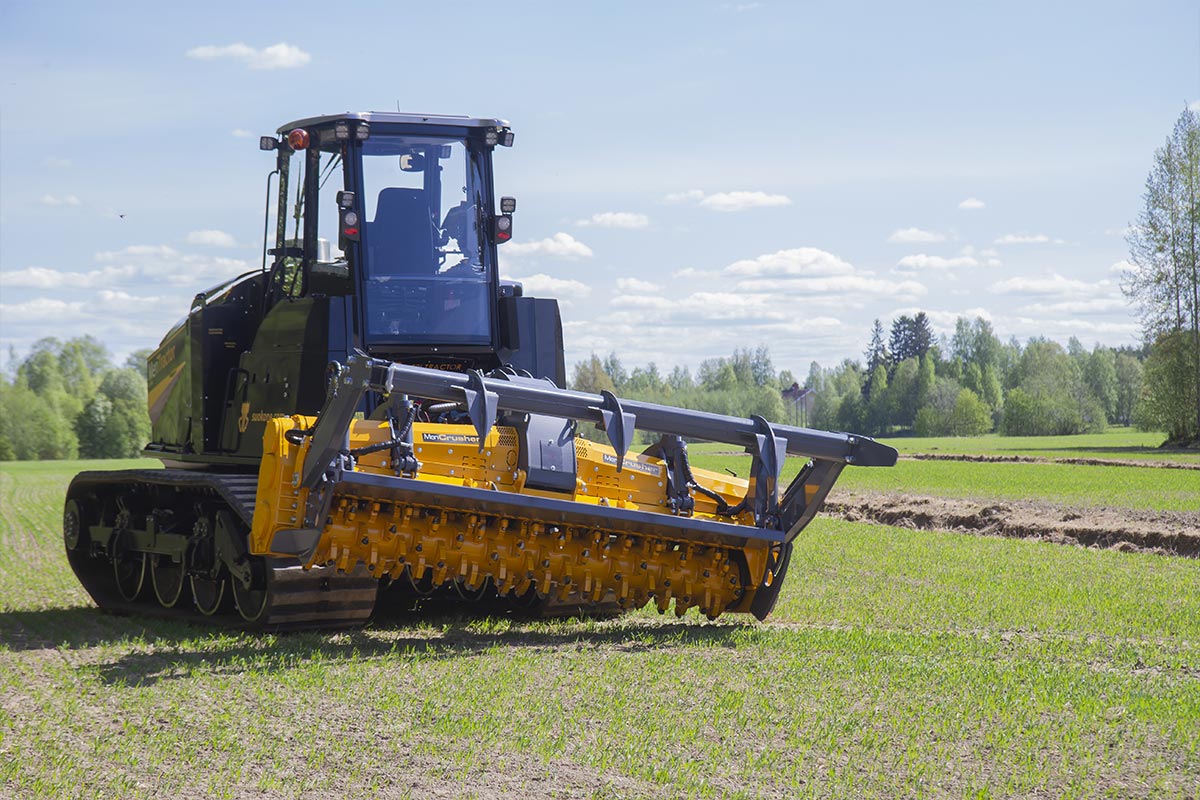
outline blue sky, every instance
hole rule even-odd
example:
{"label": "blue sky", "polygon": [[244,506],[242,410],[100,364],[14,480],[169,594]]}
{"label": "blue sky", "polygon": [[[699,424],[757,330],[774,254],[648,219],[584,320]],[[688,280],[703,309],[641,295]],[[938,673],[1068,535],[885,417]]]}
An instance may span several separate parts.
{"label": "blue sky", "polygon": [[872,321],[924,309],[943,333],[958,315],[986,315],[1000,335],[1121,344],[1137,342],[1137,319],[1119,291],[1125,228],[1135,219],[1152,157],[1185,105],[1200,99],[1200,12],[1193,2],[818,4],[770,2],[342,4],[76,4],[17,2],[0,6],[0,341],[22,353],[39,337],[94,334],[117,355],[156,344],[198,291],[259,262],[264,181],[273,159],[258,152],[256,138],[295,118],[346,110],[405,110],[506,117],[516,132],[516,147],[498,151],[497,191],[519,197],[515,240],[501,248],[502,274],[525,280],[528,294],[557,295],[562,302],[568,362],[616,350],[626,363],[686,364],[767,343],[777,365],[803,375],[812,359],[828,366],[865,350]]}

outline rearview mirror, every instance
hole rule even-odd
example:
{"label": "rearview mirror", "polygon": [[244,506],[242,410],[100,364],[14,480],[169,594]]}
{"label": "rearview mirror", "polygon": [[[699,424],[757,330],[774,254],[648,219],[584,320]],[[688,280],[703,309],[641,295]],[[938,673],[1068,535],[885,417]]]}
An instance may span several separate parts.
{"label": "rearview mirror", "polygon": [[399,162],[401,171],[412,172],[424,171],[425,167],[425,158],[422,154],[407,154],[400,156]]}

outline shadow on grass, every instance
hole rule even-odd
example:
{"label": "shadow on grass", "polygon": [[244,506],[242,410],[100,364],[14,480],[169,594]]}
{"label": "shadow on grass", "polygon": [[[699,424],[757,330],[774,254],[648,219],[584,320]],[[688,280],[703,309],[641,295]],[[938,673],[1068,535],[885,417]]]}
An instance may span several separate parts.
{"label": "shadow on grass", "polygon": [[109,614],[92,607],[0,613],[0,641],[8,650],[68,649],[112,648],[118,651],[110,657],[78,668],[107,684],[140,687],[199,674],[208,675],[260,674],[295,668],[309,662],[332,664],[390,657],[432,659],[468,657],[499,648],[602,648],[624,652],[648,652],[674,647],[736,647],[736,634],[748,627],[743,623],[703,625],[667,617],[656,623],[603,625],[577,620],[534,621],[519,615],[469,614],[460,606],[436,606],[416,611],[391,611],[377,617],[364,629],[301,632],[266,635],[188,622]]}

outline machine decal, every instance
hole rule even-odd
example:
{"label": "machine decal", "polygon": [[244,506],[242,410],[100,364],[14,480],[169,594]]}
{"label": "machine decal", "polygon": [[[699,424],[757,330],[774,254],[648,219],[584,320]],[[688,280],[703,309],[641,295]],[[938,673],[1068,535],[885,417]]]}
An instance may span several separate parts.
{"label": "machine decal", "polygon": [[[623,463],[623,469],[626,469],[657,477],[661,477],[662,473],[662,467],[637,461],[626,459]],[[604,453],[603,458],[604,463],[612,466],[616,466],[618,462],[615,455]]]}
{"label": "machine decal", "polygon": [[461,434],[425,433],[421,434],[423,442],[451,444],[478,444],[478,436]]}
{"label": "machine decal", "polygon": [[185,363],[180,363],[169,375],[164,378],[148,392],[148,414],[152,423],[156,422],[161,416],[173,389],[180,379]]}

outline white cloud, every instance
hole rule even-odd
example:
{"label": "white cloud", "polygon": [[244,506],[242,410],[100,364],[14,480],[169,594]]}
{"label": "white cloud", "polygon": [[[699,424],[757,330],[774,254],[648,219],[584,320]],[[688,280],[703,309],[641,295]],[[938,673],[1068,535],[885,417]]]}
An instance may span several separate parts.
{"label": "white cloud", "polygon": [[186,237],[186,243],[193,245],[225,247],[233,247],[236,243],[233,237],[229,234],[220,230],[205,229],[189,232]]}
{"label": "white cloud", "polygon": [[1200,112],[1200,100],[1194,101],[1188,105],[1188,110],[1195,112]]}
{"label": "white cloud", "polygon": [[[661,364],[728,354],[732,349],[756,342],[770,342],[773,355],[781,365],[802,365],[815,358],[827,363],[861,350],[858,327],[842,324],[842,313],[853,313],[881,299],[915,302],[928,291],[918,280],[879,276],[856,267],[832,253],[813,247],[800,247],[734,261],[720,270],[683,268],[676,271],[668,294],[641,278],[618,282],[618,290],[603,312],[603,322],[570,327],[569,358],[578,352],[617,350],[630,364],[656,360]],[[677,342],[688,342],[686,352],[679,352]]]}
{"label": "white cloud", "polygon": [[0,285],[12,288],[53,289],[65,290],[95,288],[109,286],[135,277],[138,273],[137,268],[131,265],[116,267],[107,267],[86,272],[73,272],[41,267],[30,267],[9,272],[0,272]]}
{"label": "white cloud", "polygon": [[40,197],[40,202],[45,205],[54,206],[78,206],[82,203],[77,196],[71,194],[60,196],[47,194]]}
{"label": "white cloud", "polygon": [[246,260],[192,253],[183,253],[167,245],[132,245],[115,251],[102,251],[95,254],[95,260],[102,262],[122,262],[135,268],[144,281],[157,282],[186,286],[200,285],[200,289],[214,282],[234,277],[250,270],[251,266]]}
{"label": "white cloud", "polygon": [[940,270],[947,270],[962,267],[976,267],[980,263],[972,256],[961,256],[949,258],[921,253],[907,256],[900,259],[896,268],[901,271]]}
{"label": "white cloud", "polygon": [[908,306],[895,308],[887,314],[881,315],[883,319],[894,319],[900,316],[914,316],[918,313],[924,313],[929,320],[935,333],[944,333],[948,335],[953,333],[958,319],[964,317],[971,321],[978,317],[990,322],[994,319],[989,309],[979,307],[969,308],[953,311],[932,309],[925,307]]}
{"label": "white cloud", "polygon": [[102,289],[97,294],[99,302],[99,310],[109,310],[125,312],[132,312],[137,311],[146,312],[161,308],[175,302],[174,298],[159,296],[149,296],[135,295],[121,290]]}
{"label": "white cloud", "polygon": [[1007,234],[996,238],[992,244],[999,245],[1028,244],[1045,244],[1049,243],[1058,244],[1065,244],[1065,240],[1058,238],[1052,238],[1044,234]]}
{"label": "white cloud", "polygon": [[253,69],[264,69],[269,70],[302,67],[311,60],[310,54],[293,45],[281,42],[258,50],[241,42],[222,46],[208,45],[195,47],[187,51],[187,57],[200,60],[229,59],[243,63]]}
{"label": "white cloud", "polygon": [[1067,278],[1059,274],[1054,274],[1050,277],[1018,276],[993,283],[989,288],[992,292],[1002,294],[1033,295],[1052,295],[1073,296],[1112,293],[1112,283],[1107,280],[1093,283]]}
{"label": "white cloud", "polygon": [[740,190],[708,194],[698,189],[667,194],[663,199],[665,203],[695,203],[701,207],[720,212],[735,212],[755,208],[785,206],[793,203],[789,197],[779,194],[770,194],[765,192]]}
{"label": "white cloud", "polygon": [[231,135],[237,138],[248,138],[253,136],[252,132],[248,130],[239,128],[236,128],[231,131]]}
{"label": "white cloud", "polygon": [[560,298],[585,298],[591,294],[591,287],[577,280],[559,278],[542,273],[538,273],[524,277],[511,277],[507,275],[502,276],[504,280],[521,282],[523,289],[523,293],[527,296],[542,296]]}
{"label": "white cloud", "polygon": [[649,224],[649,218],[644,214],[629,212],[602,212],[593,215],[589,218],[580,220],[576,224],[580,226],[592,226],[613,228],[634,229],[646,228]]}
{"label": "white cloud", "polygon": [[1111,265],[1108,270],[1108,273],[1122,275],[1127,272],[1131,272],[1136,271],[1137,267],[1131,262],[1127,260],[1121,260]]}
{"label": "white cloud", "polygon": [[6,323],[31,322],[44,322],[78,314],[84,309],[83,301],[68,302],[55,298],[35,298],[25,302],[13,304],[0,303],[0,315],[5,319]]}
{"label": "white cloud", "polygon": [[164,259],[178,258],[181,254],[173,248],[165,245],[131,245],[116,251],[98,251],[94,257],[97,261],[112,261],[127,258],[133,258],[156,257]]}
{"label": "white cloud", "polygon": [[663,202],[671,204],[702,200],[705,196],[704,192],[698,189],[688,190],[689,191],[677,192],[668,194],[663,198]]}
{"label": "white cloud", "polygon": [[24,348],[48,334],[65,339],[89,333],[100,336],[116,355],[157,344],[165,332],[188,311],[189,302],[196,292],[250,271],[256,266],[239,259],[223,258],[161,245],[137,245],[97,253],[95,268],[76,271],[38,266],[0,271],[0,318],[3,322],[4,343]]}
{"label": "white cloud", "polygon": [[894,230],[891,235],[887,238],[887,242],[892,243],[933,243],[946,241],[947,237],[943,234],[914,227]]}
{"label": "white cloud", "polygon": [[625,292],[655,292],[662,291],[663,287],[657,284],[635,278],[623,278],[617,278],[616,284],[618,290]]}
{"label": "white cloud", "polygon": [[1054,303],[1035,303],[1026,305],[1018,309],[1020,313],[1041,315],[1046,314],[1100,314],[1120,311],[1129,309],[1129,302],[1123,298],[1114,296],[1084,300],[1065,301]]}
{"label": "white cloud", "polygon": [[572,259],[591,258],[595,253],[586,245],[565,232],[558,232],[551,237],[537,241],[529,242],[512,241],[504,245],[500,252],[504,261],[506,256],[519,258],[544,256],[548,257]]}
{"label": "white cloud", "polygon": [[719,270],[708,270],[686,267],[672,272],[672,277],[685,280],[698,279],[707,279],[717,277],[721,274]]}
{"label": "white cloud", "polygon": [[[778,251],[774,253],[761,255],[754,259],[738,260],[724,269],[727,274],[743,276],[769,276],[773,275],[814,276],[849,274],[854,272],[854,267],[849,263],[826,251],[811,247],[803,247]],[[681,277],[684,270],[674,274]]]}
{"label": "white cloud", "polygon": [[912,297],[927,294],[927,287],[913,280],[896,281],[867,275],[847,275],[796,280],[762,279],[743,280],[737,283],[738,289],[750,292],[766,292],[782,298],[791,293],[790,304],[797,297],[806,299],[813,294],[841,294],[848,303],[852,303],[857,295],[869,295],[883,297],[896,295]]}
{"label": "white cloud", "polygon": [[980,210],[986,207],[985,202],[974,197],[969,197],[958,203],[958,208],[962,210]]}
{"label": "white cloud", "polygon": [[1060,319],[1018,317],[1009,322],[1009,327],[1019,327],[1027,331],[1027,336],[1044,336],[1048,335],[1061,337],[1087,335],[1105,336],[1115,343],[1134,341],[1140,332],[1140,325],[1135,322],[1116,322],[1083,320],[1075,317]]}
{"label": "white cloud", "polygon": [[731,192],[722,192],[706,196],[698,202],[701,207],[721,212],[733,212],[762,207],[772,207],[789,205],[793,202],[787,196],[778,194],[770,194],[759,191],[733,191]]}

